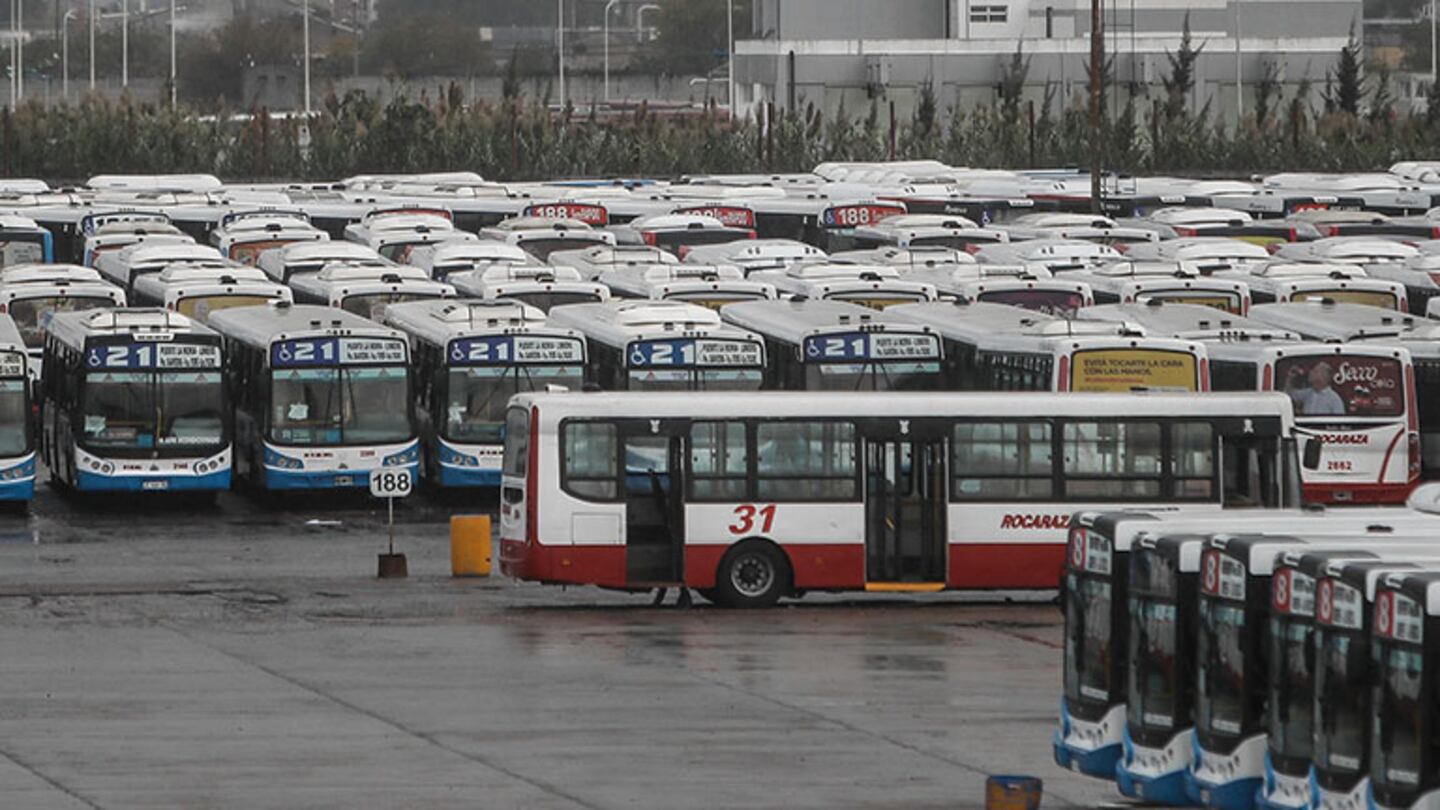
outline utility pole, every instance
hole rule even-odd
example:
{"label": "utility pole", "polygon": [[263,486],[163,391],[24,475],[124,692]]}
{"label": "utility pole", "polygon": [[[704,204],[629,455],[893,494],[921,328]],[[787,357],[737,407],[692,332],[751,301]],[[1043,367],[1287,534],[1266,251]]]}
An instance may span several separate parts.
{"label": "utility pole", "polygon": [[122,22],[122,88],[128,88],[128,34],[129,12],[129,0],[122,0],[122,10],[121,14]]}
{"label": "utility pole", "polygon": [[1102,0],[1091,0],[1090,96],[1091,158],[1091,211],[1098,214],[1102,212],[1101,202],[1104,149],[1102,126],[1102,87],[1104,54]]}
{"label": "utility pole", "polygon": [[311,74],[310,9],[309,0],[304,0],[303,7],[303,17],[302,34],[304,42],[304,60],[303,77],[304,109],[307,118],[311,113]]}
{"label": "utility pole", "polygon": [[565,77],[564,20],[564,0],[557,0],[557,45],[558,67],[558,87],[560,104],[563,110],[567,105]]}
{"label": "utility pole", "polygon": [[170,0],[169,7],[169,31],[170,67],[169,76],[170,104],[172,112],[177,108],[177,87],[178,83],[176,49],[176,0]]}
{"label": "utility pole", "polygon": [[89,46],[89,93],[94,94],[96,87],[96,71],[95,56],[96,34],[96,0],[89,0],[88,26]]}
{"label": "utility pole", "polygon": [[730,113],[729,117],[733,121],[735,117],[736,109],[735,95],[736,87],[734,69],[734,51],[735,43],[733,17],[733,0],[726,0],[727,14],[727,38],[728,43],[727,58],[727,70],[728,90],[727,103]]}

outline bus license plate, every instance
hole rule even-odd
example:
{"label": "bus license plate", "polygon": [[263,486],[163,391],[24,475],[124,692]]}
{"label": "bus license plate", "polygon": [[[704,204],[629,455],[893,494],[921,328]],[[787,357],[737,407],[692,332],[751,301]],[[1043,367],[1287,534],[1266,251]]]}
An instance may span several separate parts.
{"label": "bus license plate", "polygon": [[164,490],[168,489],[168,481],[161,480],[143,481],[142,486],[142,490]]}
{"label": "bus license plate", "polygon": [[334,480],[336,487],[348,487],[353,485],[353,478],[350,476],[336,476]]}

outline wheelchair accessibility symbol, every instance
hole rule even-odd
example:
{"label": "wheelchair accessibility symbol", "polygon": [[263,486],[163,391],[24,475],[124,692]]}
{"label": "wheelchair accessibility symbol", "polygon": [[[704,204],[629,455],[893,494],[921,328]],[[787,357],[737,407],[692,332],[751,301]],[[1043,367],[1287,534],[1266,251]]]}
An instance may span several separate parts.
{"label": "wheelchair accessibility symbol", "polygon": [[821,351],[819,344],[812,340],[807,346],[806,351],[807,356],[816,357],[820,355]]}
{"label": "wheelchair accessibility symbol", "polygon": [[91,350],[88,356],[87,361],[88,365],[95,367],[102,365],[102,359],[98,350]]}
{"label": "wheelchair accessibility symbol", "polygon": [[637,347],[632,350],[630,357],[630,363],[633,365],[644,365],[648,359],[642,347]]}
{"label": "wheelchair accessibility symbol", "polygon": [[283,362],[287,362],[291,360],[293,356],[291,349],[288,345],[282,345],[277,352],[277,357]]}
{"label": "wheelchair accessibility symbol", "polygon": [[451,360],[456,362],[464,360],[466,358],[467,354],[463,346],[457,343],[453,347],[451,351]]}

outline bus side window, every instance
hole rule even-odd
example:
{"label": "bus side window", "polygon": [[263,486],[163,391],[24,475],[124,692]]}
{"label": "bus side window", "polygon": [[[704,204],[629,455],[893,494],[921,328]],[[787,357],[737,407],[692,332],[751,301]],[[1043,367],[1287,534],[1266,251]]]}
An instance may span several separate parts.
{"label": "bus side window", "polygon": [[617,484],[619,460],[619,448],[616,425],[606,422],[566,422],[563,427],[561,488],[575,496],[591,500],[615,500],[618,496]]}
{"label": "bus side window", "polygon": [[690,464],[691,498],[698,501],[735,501],[745,499],[747,489],[748,455],[744,422],[696,422],[691,425]]}
{"label": "bus side window", "polygon": [[840,422],[759,422],[756,428],[756,499],[764,501],[822,501],[855,500],[858,496],[855,429],[853,424]]}
{"label": "bus side window", "polygon": [[1277,506],[1276,498],[1271,495],[1276,491],[1276,471],[1269,468],[1268,460],[1274,458],[1276,453],[1275,438],[1252,438],[1227,436],[1222,439],[1222,480],[1223,506],[1229,508],[1267,506]]}
{"label": "bus side window", "polygon": [[1045,499],[1053,496],[1053,475],[1052,426],[1047,422],[1032,421],[1028,422],[963,422],[955,425],[952,434],[952,500],[1030,499]]}
{"label": "bus side window", "polygon": [[1212,499],[1214,494],[1214,461],[1216,449],[1214,426],[1206,422],[1181,422],[1172,424],[1170,470],[1174,480],[1174,497],[1181,499]]}
{"label": "bus side window", "polygon": [[1119,498],[1134,497],[1157,498],[1161,495],[1161,427],[1158,423],[1123,421],[1098,421],[1094,422],[1067,422],[1063,429],[1064,467],[1066,492],[1069,497]]}

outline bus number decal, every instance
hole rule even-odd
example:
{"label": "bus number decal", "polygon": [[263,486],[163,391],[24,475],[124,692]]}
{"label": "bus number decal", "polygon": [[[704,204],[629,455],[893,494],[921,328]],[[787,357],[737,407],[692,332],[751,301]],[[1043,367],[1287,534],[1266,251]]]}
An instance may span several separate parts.
{"label": "bus number decal", "polygon": [[736,521],[728,526],[729,533],[737,535],[743,535],[751,533],[755,528],[759,516],[759,531],[768,534],[772,529],[776,512],[776,506],[772,504],[759,507],[753,504],[742,504],[734,509],[733,513],[736,517]]}

